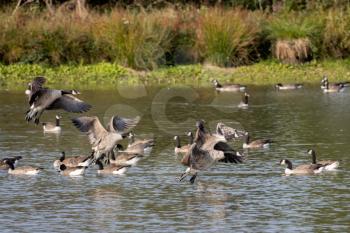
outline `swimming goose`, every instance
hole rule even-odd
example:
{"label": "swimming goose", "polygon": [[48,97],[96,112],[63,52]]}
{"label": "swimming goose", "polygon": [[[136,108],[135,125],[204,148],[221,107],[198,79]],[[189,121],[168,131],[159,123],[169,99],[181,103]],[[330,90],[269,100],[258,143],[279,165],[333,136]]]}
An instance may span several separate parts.
{"label": "swimming goose", "polygon": [[36,89],[32,89],[30,95],[29,103],[30,107],[26,114],[25,118],[28,122],[33,120],[37,124],[39,123],[40,117],[45,110],[52,110],[63,109],[69,112],[80,113],[88,111],[91,107],[91,105],[85,103],[79,99],[73,96],[81,93],[75,90],[56,90],[45,88],[39,85],[36,85]]}
{"label": "swimming goose", "polygon": [[212,166],[217,162],[232,163],[242,163],[244,159],[242,155],[234,150],[227,144],[223,141],[217,137],[210,135],[205,131],[204,126],[204,122],[201,120],[196,122],[197,129],[195,139],[189,151],[188,166],[189,166],[186,170],[180,177],[180,181],[184,179],[188,174],[192,174],[190,181],[193,184],[199,170],[206,170]]}
{"label": "swimming goose", "polygon": [[268,139],[260,139],[252,141],[250,141],[250,137],[248,132],[246,132],[245,135],[245,142],[243,144],[243,148],[265,148],[269,147],[272,142],[272,140]]}
{"label": "swimming goose", "polygon": [[248,100],[250,96],[249,94],[245,92],[242,98],[242,100],[238,106],[240,108],[248,108]]}
{"label": "swimming goose", "polygon": [[287,169],[286,167],[285,172],[286,175],[297,174],[316,174],[322,172],[324,168],[321,164],[310,164],[300,165],[296,167],[293,170],[293,167],[291,161],[284,159],[280,161],[280,165],[287,165]]}
{"label": "swimming goose", "polygon": [[321,89],[326,89],[326,84],[328,81],[329,88],[334,88],[334,89],[341,86],[346,87],[350,86],[350,82],[347,81],[345,82],[329,83],[328,78],[327,76],[323,76],[323,79],[321,81]]}
{"label": "swimming goose", "polygon": [[136,126],[140,120],[140,117],[138,116],[133,119],[124,118],[117,116],[112,116],[106,130],[96,116],[90,117],[83,116],[72,119],[72,123],[82,132],[86,133],[92,146],[92,150],[96,152],[93,157],[94,157],[93,163],[100,158],[103,154],[107,154],[111,152],[119,141],[126,137],[130,130]]}
{"label": "swimming goose", "polygon": [[118,151],[116,157],[114,151],[111,153],[110,164],[119,165],[128,165],[133,166],[137,164],[144,156],[143,154],[131,153],[130,152]]}
{"label": "swimming goose", "polygon": [[186,154],[189,150],[191,146],[193,143],[194,137],[193,139],[193,134],[192,132],[188,132],[187,135],[189,138],[189,144],[187,144],[183,146],[181,146],[180,139],[180,137],[176,135],[174,138],[175,142],[175,148],[174,150],[176,155],[182,154]]}
{"label": "swimming goose", "polygon": [[303,84],[285,84],[279,83],[275,85],[275,88],[278,90],[295,90],[303,88]]}
{"label": "swimming goose", "polygon": [[312,155],[312,164],[320,164],[325,167],[323,168],[328,171],[334,170],[339,167],[339,161],[326,160],[318,161],[316,163],[316,154],[314,150],[310,149],[308,150],[308,154]]}
{"label": "swimming goose", "polygon": [[245,134],[246,132],[242,130],[238,130],[231,127],[227,126],[223,123],[219,122],[216,127],[216,133],[217,135],[221,135],[228,141],[245,136]]}
{"label": "swimming goose", "polygon": [[219,81],[215,79],[214,81],[213,79],[213,83],[214,85],[216,90],[219,91],[229,91],[233,92],[240,91],[244,91],[246,88],[246,86],[239,84],[230,84],[222,85],[218,82]]}
{"label": "swimming goose", "polygon": [[5,170],[9,169],[9,167],[8,163],[5,162],[8,161],[9,161],[15,166],[18,162],[21,158],[22,160],[22,156],[16,156],[14,157],[4,158],[0,160],[0,170]]}
{"label": "swimming goose", "polygon": [[138,153],[148,155],[150,154],[155,144],[155,143],[154,139],[139,139],[135,140],[135,136],[133,132],[129,132],[129,136],[130,141],[127,147],[126,151],[129,152],[134,153]]}
{"label": "swimming goose", "polygon": [[8,172],[9,174],[18,175],[36,175],[43,169],[41,168],[29,166],[14,167],[14,162],[10,160],[5,160],[4,162],[8,164],[9,167]]}
{"label": "swimming goose", "polygon": [[67,167],[72,168],[70,167],[85,166],[89,166],[92,160],[91,156],[92,157],[94,152],[89,156],[82,156],[84,155],[78,156],[74,156],[67,158],[65,156],[65,152],[63,151],[62,150],[60,159],[56,160],[55,160],[53,164],[54,168],[59,169],[61,164],[63,164]]}
{"label": "swimming goose", "polygon": [[68,167],[64,164],[61,164],[59,168],[60,168],[60,174],[64,175],[65,176],[80,176],[84,174],[87,167],[88,166],[80,166],[72,167]]}
{"label": "swimming goose", "polygon": [[119,165],[111,164],[107,166],[104,167],[101,161],[97,160],[96,163],[99,167],[97,173],[100,174],[106,174],[121,175],[125,174],[127,170],[130,166],[131,165]]}
{"label": "swimming goose", "polygon": [[43,131],[46,133],[59,133],[61,132],[60,119],[63,117],[56,115],[56,123],[47,122],[43,123],[42,122],[43,127]]}
{"label": "swimming goose", "polygon": [[324,83],[324,87],[323,92],[325,93],[329,93],[340,92],[344,90],[344,84],[342,83],[338,85],[330,85],[328,81],[326,80]]}

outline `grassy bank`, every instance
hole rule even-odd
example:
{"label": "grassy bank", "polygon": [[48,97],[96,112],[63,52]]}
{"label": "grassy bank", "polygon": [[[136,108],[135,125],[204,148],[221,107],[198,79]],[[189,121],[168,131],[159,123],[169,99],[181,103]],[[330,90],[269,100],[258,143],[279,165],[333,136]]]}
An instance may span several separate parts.
{"label": "grassy bank", "polygon": [[50,11],[38,8],[22,8],[13,15],[9,9],[0,10],[0,63],[7,64],[23,63],[30,64],[39,64],[53,66],[88,64],[107,62],[138,70],[152,70],[166,66],[190,64],[204,64],[208,63],[223,67],[233,67],[252,64],[275,57],[286,63],[300,63],[314,59],[341,59],[350,57],[350,8],[346,7],[336,8],[313,8],[296,11],[283,10],[267,11],[260,10],[252,11],[240,8],[203,7],[197,8],[192,6],[170,7],[159,9],[134,9],[112,8],[105,11],[89,10],[81,17],[74,11],[66,11],[59,7],[55,8]]}
{"label": "grassy bank", "polygon": [[279,82],[284,83],[292,82],[307,83],[318,83],[323,75],[327,75],[331,81],[350,80],[350,59],[345,60],[331,60],[319,62],[313,62],[301,65],[287,65],[271,60],[265,61],[251,65],[234,68],[221,68],[216,66],[206,65],[190,65],[160,68],[149,72],[141,71],[137,71],[117,65],[109,63],[102,63],[91,65],[67,66],[49,67],[37,65],[20,64],[8,65],[0,65],[0,84],[2,89],[22,89],[34,76],[41,75],[48,77],[48,84],[55,86],[59,86],[70,85],[76,87],[99,88],[113,88],[118,84],[139,84],[137,83],[152,84],[181,85],[181,84],[196,85],[210,85],[210,81],[214,79],[222,80],[224,82],[234,82],[246,84],[261,85],[267,85],[274,84]]}

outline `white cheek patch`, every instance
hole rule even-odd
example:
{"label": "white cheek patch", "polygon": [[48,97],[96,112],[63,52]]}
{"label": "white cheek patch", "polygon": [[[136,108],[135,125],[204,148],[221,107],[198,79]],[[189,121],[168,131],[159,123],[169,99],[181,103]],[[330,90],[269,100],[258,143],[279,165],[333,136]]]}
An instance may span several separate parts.
{"label": "white cheek patch", "polygon": [[30,95],[31,93],[31,91],[27,89],[25,92],[26,95]]}

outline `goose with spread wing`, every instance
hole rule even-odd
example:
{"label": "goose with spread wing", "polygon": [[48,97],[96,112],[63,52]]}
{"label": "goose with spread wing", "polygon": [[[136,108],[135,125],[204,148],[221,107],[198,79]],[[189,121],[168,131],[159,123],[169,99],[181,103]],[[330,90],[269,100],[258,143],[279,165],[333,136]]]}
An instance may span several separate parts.
{"label": "goose with spread wing", "polygon": [[89,141],[92,146],[92,150],[96,152],[93,156],[94,156],[94,160],[91,162],[96,162],[101,156],[112,152],[117,143],[128,135],[129,131],[137,125],[141,118],[138,116],[132,119],[124,118],[117,116],[111,117],[110,121],[106,129],[101,123],[97,116],[90,117],[83,116],[72,119],[72,122],[76,128],[77,128],[82,132],[88,134]]}
{"label": "goose with spread wing", "polygon": [[30,107],[26,114],[25,118],[28,122],[33,120],[38,125],[40,117],[45,110],[53,110],[62,109],[68,112],[80,113],[88,111],[92,106],[86,103],[85,103],[79,99],[74,96],[80,94],[77,90],[57,90],[45,88],[42,86],[45,82],[45,78],[41,77],[35,79],[30,85],[31,89],[27,92],[29,99],[29,103]]}
{"label": "goose with spread wing", "polygon": [[201,120],[196,122],[197,129],[195,141],[191,146],[188,156],[188,167],[185,172],[180,176],[180,181],[184,179],[188,174],[193,174],[189,182],[193,183],[197,176],[198,171],[206,170],[218,162],[229,163],[243,163],[244,158],[241,154],[233,149],[223,140],[206,132],[204,126],[204,121]]}

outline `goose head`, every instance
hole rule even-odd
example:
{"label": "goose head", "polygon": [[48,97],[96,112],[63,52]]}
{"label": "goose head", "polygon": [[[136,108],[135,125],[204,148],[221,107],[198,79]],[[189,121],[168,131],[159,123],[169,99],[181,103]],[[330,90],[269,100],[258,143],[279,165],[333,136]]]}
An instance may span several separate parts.
{"label": "goose head", "polygon": [[277,89],[283,86],[281,83],[277,83],[275,86],[276,90]]}
{"label": "goose head", "polygon": [[204,127],[205,121],[201,119],[202,120],[198,120],[196,123],[196,127],[201,130],[204,130]]}

